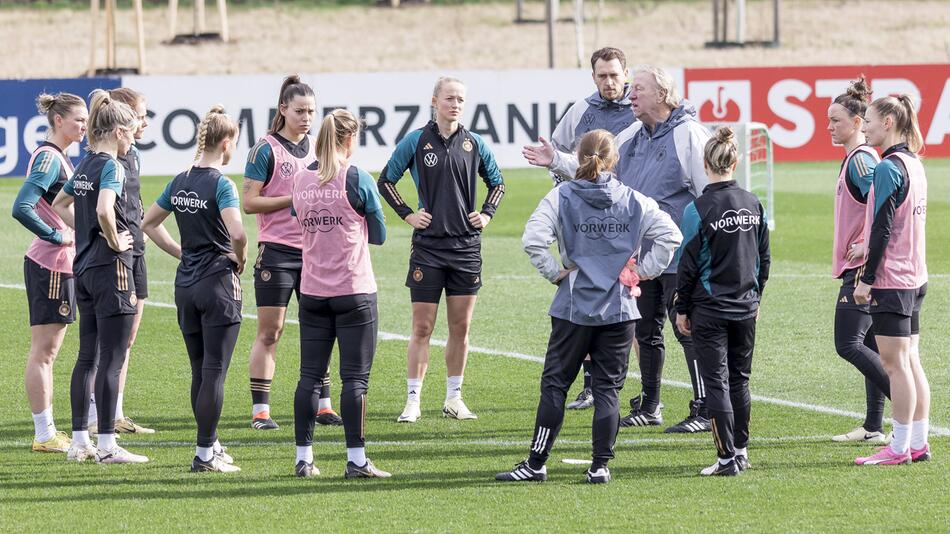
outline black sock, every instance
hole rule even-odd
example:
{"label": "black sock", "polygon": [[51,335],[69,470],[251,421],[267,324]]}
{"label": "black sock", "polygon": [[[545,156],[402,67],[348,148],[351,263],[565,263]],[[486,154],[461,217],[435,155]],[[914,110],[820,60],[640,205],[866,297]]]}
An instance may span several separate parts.
{"label": "black sock", "polygon": [[319,399],[326,399],[330,398],[330,376],[329,371],[322,380],[320,388]]}
{"label": "black sock", "polygon": [[588,356],[588,359],[585,359],[583,363],[583,385],[584,389],[591,389],[591,361]]}
{"label": "black sock", "polygon": [[272,380],[266,379],[250,378],[250,386],[253,404],[269,404],[269,397]]}

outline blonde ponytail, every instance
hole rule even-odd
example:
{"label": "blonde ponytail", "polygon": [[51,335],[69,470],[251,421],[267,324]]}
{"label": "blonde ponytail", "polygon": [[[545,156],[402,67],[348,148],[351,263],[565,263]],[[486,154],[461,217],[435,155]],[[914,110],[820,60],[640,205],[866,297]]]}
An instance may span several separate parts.
{"label": "blonde ponytail", "polygon": [[238,135],[238,125],[226,114],[225,108],[219,104],[212,107],[206,114],[200,123],[198,128],[197,139],[197,148],[194,160],[195,162],[199,161],[206,151],[208,146],[215,147],[223,140],[233,138]]}
{"label": "blonde ponytail", "polygon": [[346,148],[345,144],[351,136],[356,136],[359,132],[359,122],[350,112],[344,109],[335,109],[324,118],[316,142],[316,153],[319,163],[318,177],[320,185],[324,185],[336,177],[340,170],[345,156]]}
{"label": "blonde ponytail", "polygon": [[880,117],[892,116],[894,120],[894,127],[907,144],[910,151],[916,154],[920,154],[924,147],[924,141],[919,126],[914,103],[912,97],[906,94],[902,94],[896,97],[890,96],[877,99],[871,105]]}
{"label": "blonde ponytail", "polygon": [[103,140],[104,136],[112,132],[117,128],[121,127],[132,129],[136,127],[138,119],[131,107],[124,103],[112,99],[107,91],[100,89],[96,89],[89,95],[90,101],[87,131],[88,151],[96,151],[96,146]]}
{"label": "blonde ponytail", "polygon": [[578,146],[579,166],[574,178],[592,181],[596,181],[601,173],[613,170],[619,158],[612,134],[606,130],[598,129],[589,132],[583,136]]}

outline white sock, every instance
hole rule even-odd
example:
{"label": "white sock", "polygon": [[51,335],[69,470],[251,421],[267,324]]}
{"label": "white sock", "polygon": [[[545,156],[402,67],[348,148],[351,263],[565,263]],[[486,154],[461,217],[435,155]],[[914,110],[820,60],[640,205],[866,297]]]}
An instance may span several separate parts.
{"label": "white sock", "polygon": [[52,415],[52,407],[49,407],[38,414],[33,414],[34,427],[35,431],[35,440],[39,442],[44,442],[53,438],[56,431]]}
{"label": "white sock", "polygon": [[212,450],[215,452],[223,452],[223,447],[218,439],[213,443]]}
{"label": "white sock", "polygon": [[901,424],[895,420],[893,423],[893,439],[890,445],[892,451],[898,454],[903,454],[907,452],[910,446],[911,439],[910,430],[910,424]]}
{"label": "white sock", "polygon": [[461,396],[461,388],[464,377],[462,375],[458,376],[448,376],[446,384],[446,401]]}
{"label": "white sock", "polygon": [[91,445],[90,435],[88,431],[72,431],[72,443],[79,445]]}
{"label": "white sock", "polygon": [[734,460],[734,457],[730,458],[722,459],[724,458],[719,458],[718,461],[720,465],[726,465],[730,462]]}
{"label": "white sock", "polygon": [[923,419],[925,420],[913,421],[911,425],[911,437],[910,446],[914,449],[923,449],[927,444],[929,429],[929,419]]}
{"label": "white sock", "polygon": [[303,461],[309,464],[313,464],[313,457],[312,446],[296,446],[296,458],[295,463],[300,463],[298,462]]}
{"label": "white sock", "polygon": [[88,425],[97,425],[97,407],[94,396],[90,397],[88,416]]}
{"label": "white sock", "polygon": [[206,447],[196,446],[196,455],[201,461],[208,462],[212,460],[213,456],[214,447]]}
{"label": "white sock", "polygon": [[328,396],[327,398],[320,398],[318,401],[318,411],[320,411],[332,408],[331,400]]}
{"label": "white sock", "polygon": [[407,390],[408,400],[418,402],[420,401],[421,392],[423,380],[422,378],[408,378],[407,381]]}
{"label": "white sock", "polygon": [[361,447],[355,448],[347,448],[347,455],[348,461],[354,464],[359,467],[366,465],[367,461],[365,454],[365,448]]}
{"label": "white sock", "polygon": [[253,404],[252,409],[252,417],[256,416],[262,412],[269,412],[269,404]]}
{"label": "white sock", "polygon": [[117,420],[124,419],[123,404],[123,393],[119,392],[117,395],[117,401],[115,414],[114,418]]}
{"label": "white sock", "polygon": [[115,433],[111,433],[105,434],[100,433],[98,436],[98,442],[97,447],[101,450],[107,451],[113,449],[116,445],[116,437]]}
{"label": "white sock", "polygon": [[748,455],[747,448],[736,448],[735,451],[735,455],[738,456],[740,455],[748,457]]}

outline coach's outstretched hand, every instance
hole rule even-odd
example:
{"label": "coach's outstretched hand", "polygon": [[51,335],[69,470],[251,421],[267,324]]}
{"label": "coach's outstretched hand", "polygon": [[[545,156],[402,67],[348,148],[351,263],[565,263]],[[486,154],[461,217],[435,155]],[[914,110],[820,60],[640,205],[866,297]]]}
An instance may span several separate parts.
{"label": "coach's outstretched hand", "polygon": [[422,230],[428,227],[433,217],[422,207],[419,211],[406,216],[405,221],[416,230]]}
{"label": "coach's outstretched hand", "polygon": [[543,137],[539,137],[539,141],[540,145],[527,145],[523,147],[522,154],[531,165],[548,168],[552,164],[555,156],[555,150],[553,146],[548,140]]}
{"label": "coach's outstretched hand", "polygon": [[676,326],[682,335],[687,336],[691,336],[691,326],[689,318],[686,315],[677,313],[676,318]]}

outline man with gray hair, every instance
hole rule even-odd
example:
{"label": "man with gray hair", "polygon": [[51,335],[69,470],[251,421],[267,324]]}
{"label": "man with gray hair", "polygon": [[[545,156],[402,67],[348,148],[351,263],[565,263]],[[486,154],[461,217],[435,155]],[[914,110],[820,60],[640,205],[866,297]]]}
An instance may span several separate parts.
{"label": "man with gray hair", "polygon": [[[687,205],[700,195],[708,182],[703,163],[703,149],[710,136],[709,131],[697,121],[695,108],[688,102],[680,99],[672,77],[660,68],[649,66],[635,68],[630,95],[633,111],[637,121],[616,136],[620,158],[615,172],[620,181],[654,200],[678,225]],[[641,317],[635,329],[640,352],[639,363],[643,394],[630,400],[631,413],[620,421],[622,426],[655,426],[663,423],[660,407],[660,386],[665,354],[663,328],[667,318],[675,320],[674,302],[676,283],[676,264],[672,264],[663,274],[653,279],[640,281],[641,296],[636,300]],[[688,417],[665,431],[690,433],[707,431],[711,429],[705,404],[705,387],[699,374],[692,340],[674,328],[674,333],[684,350],[693,388],[693,394]],[[541,146],[525,146],[523,153],[529,163],[547,168],[565,179],[570,179],[578,169],[576,155],[556,150],[552,144],[541,137]],[[652,243],[643,243],[641,254],[652,247]]]}

